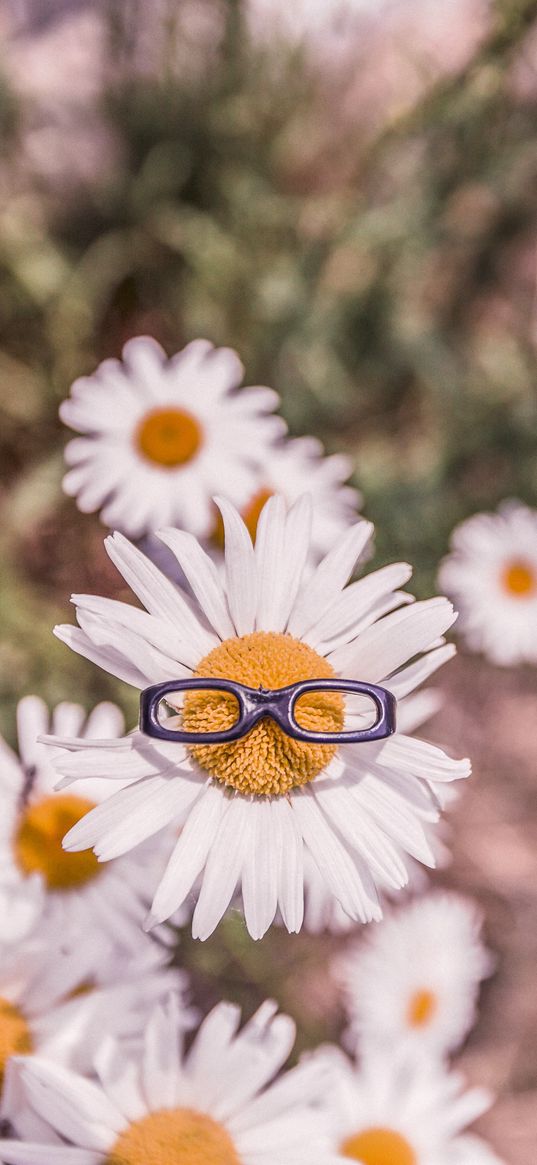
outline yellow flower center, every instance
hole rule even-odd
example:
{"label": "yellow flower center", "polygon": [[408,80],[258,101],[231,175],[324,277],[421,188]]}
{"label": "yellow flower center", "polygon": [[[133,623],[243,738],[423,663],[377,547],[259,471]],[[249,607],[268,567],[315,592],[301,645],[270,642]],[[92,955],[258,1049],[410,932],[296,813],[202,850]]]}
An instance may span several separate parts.
{"label": "yellow flower center", "polygon": [[502,581],[503,589],[511,596],[517,598],[526,598],[534,594],[537,590],[537,571],[534,566],[522,560],[514,560],[505,567],[503,572]]}
{"label": "yellow flower center", "polygon": [[69,890],[80,886],[102,873],[102,868],[91,850],[78,853],[66,853],[62,847],[62,840],[66,833],[89,811],[94,807],[93,803],[81,797],[66,794],[46,797],[29,806],[22,815],[14,840],[15,857],[20,868],[25,874],[40,873],[50,890]]}
{"label": "yellow flower center", "polygon": [[33,1050],[33,1044],[31,1034],[26,1020],[20,1011],[4,998],[0,997],[0,1089],[3,1083],[6,1064],[11,1056],[21,1054],[30,1054]]}
{"label": "yellow flower center", "polygon": [[350,1137],[342,1145],[340,1151],[343,1156],[359,1161],[363,1165],[417,1165],[417,1157],[407,1140],[398,1133],[390,1129],[376,1127],[372,1127]]}
{"label": "yellow flower center", "polygon": [[[271,720],[267,718],[258,722],[246,737],[228,744],[192,746],[191,751],[199,765],[224,784],[246,794],[272,795],[285,793],[292,787],[308,783],[326,766],[334,754],[336,746],[297,741],[288,736]],[[286,634],[259,631],[242,637],[227,640],[210,652],[200,663],[195,673],[199,677],[229,678],[254,688],[277,689],[302,680],[333,677],[335,673],[330,664],[307,645]],[[191,732],[219,731],[231,726],[236,721],[236,703],[233,697],[204,691],[188,693],[183,706],[183,726]],[[339,693],[311,693],[300,700],[300,727],[319,732],[334,732],[342,729],[344,717],[343,699]]]}
{"label": "yellow flower center", "polygon": [[[258,522],[262,510],[267,501],[273,496],[273,491],[266,488],[261,488],[253,497],[247,505],[241,512],[242,517],[254,543],[256,538]],[[212,536],[214,541],[220,548],[224,548],[224,524],[220,513],[218,510],[215,517],[215,525]]]}
{"label": "yellow flower center", "polygon": [[189,413],[181,409],[172,408],[154,409],[147,414],[139,426],[136,435],[136,442],[139,450],[149,461],[168,468],[175,468],[192,460],[202,443],[202,432],[197,420]]}
{"label": "yellow flower center", "polygon": [[437,1010],[438,1002],[435,993],[427,989],[420,989],[413,993],[409,1001],[407,1011],[407,1021],[410,1026],[416,1028],[424,1027],[430,1022]]}
{"label": "yellow flower center", "polygon": [[241,1165],[231,1138],[224,1128],[209,1117],[189,1109],[160,1110],[132,1124],[120,1136],[105,1161],[105,1165]]}

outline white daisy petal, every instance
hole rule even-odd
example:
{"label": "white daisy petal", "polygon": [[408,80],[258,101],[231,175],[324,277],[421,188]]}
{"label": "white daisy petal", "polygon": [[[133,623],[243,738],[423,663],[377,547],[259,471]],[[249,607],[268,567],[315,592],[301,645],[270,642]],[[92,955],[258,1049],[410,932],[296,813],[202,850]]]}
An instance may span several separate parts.
{"label": "white daisy petal", "polygon": [[273,828],[275,835],[275,846],[280,858],[280,865],[278,887],[278,903],[285,926],[290,933],[298,933],[302,926],[304,915],[304,877],[303,844],[302,836],[297,824],[296,818],[287,800],[272,801]]}
{"label": "white daisy petal", "polygon": [[352,678],[360,679],[374,683],[391,674],[407,660],[425,649],[431,642],[451,626],[456,616],[450,603],[441,597],[417,603],[394,612],[365,630],[358,641],[338,649],[328,657],[335,668]]}
{"label": "white daisy petal", "polygon": [[20,1063],[20,1073],[28,1098],[35,1109],[60,1135],[86,1149],[108,1150],[111,1141],[110,1132],[120,1133],[126,1126],[126,1122],[117,1108],[108,1100],[97,1086],[62,1067],[34,1056],[25,1063]]}
{"label": "white daisy petal", "polygon": [[216,837],[226,806],[221,790],[213,786],[209,786],[202,791],[187,820],[167,866],[154,898],[151,909],[151,924],[162,921],[171,916],[180,906],[204,867],[209,851]]}
{"label": "white daisy petal", "polygon": [[284,556],[286,519],[285,504],[281,496],[274,496],[268,500],[262,511],[258,522],[255,551],[258,586],[258,595],[256,621],[256,629],[267,631],[281,631],[285,625],[281,621],[281,589],[282,583],[281,566]]}
{"label": "white daisy petal", "polygon": [[225,498],[216,497],[215,501],[222,515],[225,533],[225,552],[226,584],[229,608],[238,636],[254,632],[257,604],[257,578],[254,547],[247,528],[235,509]]}
{"label": "white daisy petal", "polygon": [[289,620],[287,629],[290,634],[303,637],[324,613],[331,608],[335,600],[343,589],[360,557],[364,552],[372,536],[373,526],[370,522],[362,521],[350,529],[346,533],[327,554],[306,584],[299,592]]}
{"label": "white daisy petal", "polygon": [[210,936],[225,912],[232,898],[241,872],[245,851],[249,841],[252,826],[249,814],[251,806],[246,799],[233,799],[228,802],[221,820],[219,829],[209,854],[193,918],[192,931],[194,937],[205,939]]}
{"label": "white daisy petal", "polygon": [[261,939],[271,925],[276,912],[278,897],[279,852],[272,838],[273,818],[271,802],[267,799],[256,799],[250,805],[251,824],[248,831],[248,844],[242,872],[242,888],[245,918],[249,933],[253,939]]}
{"label": "white daisy petal", "polygon": [[332,892],[350,916],[361,921],[370,921],[381,916],[379,902],[369,875],[363,868],[358,858],[352,858],[342,841],[334,834],[312,796],[302,789],[297,791],[293,800],[293,809],[297,816],[304,838],[321,873],[331,888]]}
{"label": "white daisy petal", "polygon": [[120,534],[116,533],[105,540],[106,550],[115,565],[149,613],[163,619],[203,654],[217,644],[217,638],[204,628],[191,610],[177,588],[142,554]]}
{"label": "white daisy petal", "polygon": [[162,529],[158,531],[158,538],[172,550],[188,581],[204,614],[215,631],[222,640],[235,634],[235,629],[230,616],[225,594],[221,584],[217,568],[192,535],[180,530]]}

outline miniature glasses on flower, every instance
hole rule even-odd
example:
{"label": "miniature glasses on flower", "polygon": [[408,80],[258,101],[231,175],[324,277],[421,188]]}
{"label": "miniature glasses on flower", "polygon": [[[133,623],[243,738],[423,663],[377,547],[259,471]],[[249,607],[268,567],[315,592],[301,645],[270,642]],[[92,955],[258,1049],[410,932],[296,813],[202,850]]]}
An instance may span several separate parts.
{"label": "miniature glasses on flower", "polygon": [[294,740],[320,744],[358,743],[383,739],[395,732],[396,699],[391,692],[374,684],[342,679],[316,679],[299,682],[277,689],[252,688],[228,679],[194,678],[185,680],[171,680],[148,687],[142,692],[140,700],[140,730],[147,735],[161,740],[186,744],[224,744],[245,737],[261,719],[268,718]]}

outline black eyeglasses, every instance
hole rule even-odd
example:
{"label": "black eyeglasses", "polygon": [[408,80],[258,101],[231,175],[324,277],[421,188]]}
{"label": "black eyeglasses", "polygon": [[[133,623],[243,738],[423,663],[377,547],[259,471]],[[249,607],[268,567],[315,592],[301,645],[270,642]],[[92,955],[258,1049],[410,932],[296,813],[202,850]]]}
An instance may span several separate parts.
{"label": "black eyeglasses", "polygon": [[[269,717],[289,736],[299,741],[321,744],[356,743],[383,739],[392,734],[396,727],[396,700],[391,692],[374,684],[342,679],[323,679],[302,681],[276,690],[255,689],[227,679],[195,678],[186,680],[171,680],[148,687],[140,695],[140,730],[147,735],[161,740],[187,744],[222,744],[240,739],[248,734],[259,720]],[[177,721],[182,712],[183,723],[182,727],[168,726],[167,719]],[[202,725],[210,711],[211,729],[204,732]],[[184,729],[184,710],[192,724],[192,730]],[[209,700],[196,701],[195,692],[205,693]],[[166,721],[162,719],[162,704],[168,708]],[[331,719],[334,724],[334,731],[324,730]],[[214,729],[215,720],[223,726],[218,730]],[[344,720],[350,726],[344,729],[339,726]],[[314,728],[321,721],[321,731]]]}

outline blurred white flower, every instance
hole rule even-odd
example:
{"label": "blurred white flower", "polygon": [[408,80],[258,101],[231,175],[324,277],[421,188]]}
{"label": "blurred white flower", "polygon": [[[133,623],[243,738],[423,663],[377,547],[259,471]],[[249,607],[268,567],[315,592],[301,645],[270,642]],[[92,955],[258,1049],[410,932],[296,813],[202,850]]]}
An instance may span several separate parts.
{"label": "blurred white flower", "polygon": [[[53,738],[55,766],[67,786],[90,771],[107,780],[130,782],[71,829],[63,843],[70,852],[93,846],[101,862],[115,859],[168,824],[183,828],[153,901],[150,923],[162,922],[173,914],[200,879],[201,886],[193,919],[194,937],[209,937],[241,884],[247,926],[252,937],[261,938],[279,909],[289,932],[302,928],[304,900],[303,850],[306,846],[334,897],[351,917],[364,922],[382,917],[378,888],[398,889],[407,883],[407,856],[435,865],[426,830],[440,815],[433,789],[469,775],[469,762],[452,760],[436,747],[401,733],[380,741],[340,746],[294,741],[273,722],[264,718],[243,738],[230,744],[192,746],[147,738],[140,731],[107,743]],[[199,605],[196,610],[156,567],[120,535],[107,539],[108,553],[147,610],[93,596],[74,596],[80,627],[62,626],[56,634],[76,651],[136,687],[192,676],[227,677],[254,687],[275,688],[304,679],[342,677],[386,684],[398,699],[412,692],[453,653],[437,641],[454,620],[451,605],[443,598],[416,603],[398,588],[406,583],[412,570],[405,562],[387,566],[346,587],[348,579],[371,538],[372,526],[364,520],[347,530],[313,573],[309,567],[311,514],[309,500],[303,497],[287,512],[282,497],[272,497],[261,512],[255,549],[242,519],[228,502],[220,501],[226,532],[225,578],[190,534],[172,529],[160,532],[161,539],[174,552]],[[320,703],[315,723],[330,729],[346,723],[364,723],[341,704]],[[219,710],[203,692],[195,698],[194,711],[210,726]]]}
{"label": "blurred white flower", "polygon": [[[359,508],[363,500],[358,491],[345,484],[352,471],[352,461],[343,454],[325,455],[322,443],[312,437],[283,440],[269,447],[259,467],[258,484],[255,494],[245,497],[239,507],[241,515],[254,540],[261,509],[271,495],[281,494],[289,507],[307,490],[313,500],[313,517],[310,548],[313,559],[318,561],[334,543],[335,539],[357,520]],[[219,531],[223,541],[223,528],[219,525]]]}
{"label": "blurred white flower", "polygon": [[492,957],[481,941],[482,915],[473,903],[453,893],[439,891],[420,897],[389,914],[382,927],[367,931],[362,941],[350,947],[336,962],[334,972],[342,987],[350,1026],[348,1044],[361,1050],[378,1047],[387,1051],[398,1046],[409,1051],[442,1056],[458,1047],[474,1024],[480,983],[493,969]]}
{"label": "blurred white flower", "polygon": [[284,1065],[293,1045],[296,1027],[289,1017],[275,1014],[277,1005],[267,1001],[240,1032],[240,1011],[232,1004],[220,1004],[205,1018],[187,1055],[183,1050],[181,1012],[172,996],[165,1005],[155,1008],[147,1026],[143,1053],[133,1057],[123,1043],[110,1038],[96,1057],[97,1082],[91,1082],[41,1058],[19,1059],[15,1069],[33,1111],[34,1125],[16,1128],[24,1143],[2,1141],[2,1157],[7,1165],[53,1160],[55,1165],[104,1165],[162,1165],[173,1162],[195,1165],[299,1165],[338,1165],[329,1149],[325,1119],[318,1114],[316,1102],[326,1081],[324,1065],[310,1062],[289,1071],[273,1084],[274,1075]]}
{"label": "blurred white flower", "polygon": [[268,446],[286,430],[283,419],[272,414],[279,398],[273,390],[262,386],[238,389],[244,370],[236,353],[226,348],[215,349],[208,341],[196,340],[169,360],[160,346],[147,336],[128,341],[123,350],[123,363],[112,358],[103,362],[93,376],[78,379],[60,409],[62,421],[84,435],[69,442],[64,453],[70,468],[63,481],[65,492],[76,497],[79,508],[85,512],[100,510],[103,523],[136,538],[173,523],[205,539],[213,532],[217,517],[212,498],[218,492],[235,502],[255,495],[259,483],[259,463],[268,457]]}
{"label": "blurred white flower", "polygon": [[104,1039],[110,1036],[126,1039],[133,1048],[139,1046],[148,1017],[154,1005],[174,990],[180,1002],[179,1017],[182,1029],[191,1028],[195,1017],[187,1002],[187,978],[184,973],[167,967],[165,953],[141,936],[139,950],[128,962],[103,946],[101,966],[95,959],[96,972],[92,981],[81,978],[84,966],[51,946],[46,936],[36,937],[21,945],[0,965],[0,1117],[13,1122],[25,1106],[20,1090],[8,1067],[12,1056],[38,1054],[85,1072],[92,1069],[93,1059]]}
{"label": "blurred white flower", "polygon": [[323,1060],[331,1072],[331,1082],[323,1106],[332,1124],[333,1148],[339,1151],[341,1162],[351,1159],[366,1165],[502,1165],[486,1143],[465,1129],[490,1107],[491,1097],[485,1090],[476,1088],[464,1091],[464,1080],[460,1074],[449,1071],[433,1058],[401,1056],[388,1049],[383,1053],[371,1052],[357,1070],[337,1049],[320,1049],[312,1058]]}
{"label": "blurred white flower", "polygon": [[481,652],[492,662],[499,665],[511,666],[526,662],[537,664],[537,512],[516,501],[506,501],[500,505],[496,513],[477,513],[456,527],[451,538],[451,550],[439,568],[439,584],[454,601],[460,612],[458,628],[470,649]]}
{"label": "blurred white flower", "polygon": [[39,697],[29,696],[20,701],[17,710],[20,760],[0,738],[2,814],[0,820],[0,893],[12,902],[11,909],[18,914],[17,928],[22,926],[21,911],[28,909],[26,895],[34,897],[41,910],[38,925],[50,946],[76,954],[77,962],[85,962],[85,975],[91,977],[100,960],[102,944],[108,942],[125,953],[138,949],[140,928],[156,883],[156,871],[170,850],[163,838],[138,848],[133,854],[103,868],[92,855],[69,855],[62,848],[62,838],[67,830],[108,793],[107,783],[91,777],[91,764],[75,795],[54,792],[57,775],[50,762],[50,751],[36,738],[50,730],[69,737],[80,734],[87,741],[103,737],[114,739],[125,728],[122,714],[116,706],[106,702],[95,707],[88,719],[82,707],[69,703],[58,704],[50,718],[46,705]]}

